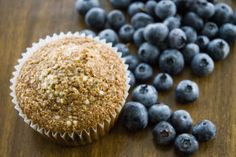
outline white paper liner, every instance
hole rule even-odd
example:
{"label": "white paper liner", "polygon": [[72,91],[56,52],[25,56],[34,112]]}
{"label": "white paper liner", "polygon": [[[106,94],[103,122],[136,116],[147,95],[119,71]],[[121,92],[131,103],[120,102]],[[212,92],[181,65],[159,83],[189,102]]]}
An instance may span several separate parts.
{"label": "white paper liner", "polygon": [[[14,67],[15,71],[13,72],[13,76],[10,81],[11,85],[10,86],[12,101],[14,105],[14,107],[18,112],[19,116],[23,118],[24,122],[26,123],[32,128],[36,131],[45,136],[57,142],[57,143],[69,145],[82,145],[86,144],[91,143],[107,133],[114,124],[125,102],[128,95],[128,91],[130,87],[129,82],[130,81],[129,74],[128,65],[125,64],[125,60],[121,57],[121,53],[117,51],[117,48],[112,47],[112,43],[106,43],[106,41],[105,40],[101,40],[97,37],[87,36],[78,32],[73,33],[69,32],[65,34],[65,33],[62,32],[58,34],[53,34],[52,36],[48,36],[47,35],[45,39],[39,39],[38,43],[33,43],[31,48],[26,48],[26,52],[22,53],[22,55],[20,59],[18,59],[18,64]],[[19,75],[21,69],[26,60],[28,60],[31,55],[43,46],[53,41],[54,41],[65,38],[66,37],[85,37],[89,38],[106,45],[111,48],[113,49],[113,50],[122,61],[125,65],[126,77],[126,87],[125,96],[120,106],[113,111],[114,112],[110,114],[110,118],[105,120],[104,122],[97,124],[97,126],[96,127],[92,127],[88,129],[76,132],[69,133],[65,133],[53,132],[44,128],[42,128],[37,124],[34,123],[29,119],[27,117],[22,111],[17,101],[17,99],[15,89],[16,84],[18,75]]]}

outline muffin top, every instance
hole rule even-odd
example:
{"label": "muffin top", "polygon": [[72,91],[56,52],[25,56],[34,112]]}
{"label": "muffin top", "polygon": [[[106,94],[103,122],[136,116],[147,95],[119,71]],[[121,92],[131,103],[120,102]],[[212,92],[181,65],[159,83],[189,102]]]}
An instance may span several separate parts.
{"label": "muffin top", "polygon": [[36,50],[33,54],[23,65],[17,79],[16,88],[16,94],[19,105],[26,116],[41,127],[54,132],[75,132],[94,127],[98,124],[111,117],[111,113],[114,113],[116,109],[120,108],[124,101],[126,90],[126,76],[125,65],[112,48],[102,43],[86,37],[65,37],[65,38],[50,42]]}

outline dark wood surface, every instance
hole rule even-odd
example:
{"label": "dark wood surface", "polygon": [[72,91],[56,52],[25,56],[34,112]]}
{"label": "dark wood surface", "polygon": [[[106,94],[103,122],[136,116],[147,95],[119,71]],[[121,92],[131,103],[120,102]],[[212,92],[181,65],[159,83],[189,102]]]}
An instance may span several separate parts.
{"label": "dark wood surface", "polygon": [[[123,129],[119,123],[112,129],[110,133],[100,140],[90,145],[81,147],[65,147],[54,144],[45,139],[25,124],[22,119],[18,117],[16,112],[11,102],[9,86],[9,81],[13,67],[16,63],[22,52],[34,42],[41,38],[56,32],[78,31],[85,27],[82,18],[79,18],[74,9],[74,0],[0,0],[0,156],[5,157],[45,157],[61,156],[92,157],[157,157],[159,156],[172,157],[176,156],[173,147],[162,147],[154,145],[152,138],[151,130],[153,125],[144,130],[137,133],[129,133]],[[201,93],[200,98],[193,104],[185,106],[176,103],[174,96],[174,90],[164,94],[160,94],[160,100],[170,105],[174,109],[186,109],[191,113],[195,122],[205,119],[211,119],[217,126],[218,131],[216,139],[208,143],[200,144],[200,150],[193,156],[204,157],[236,157],[236,50],[234,45],[229,56],[225,61],[216,64],[214,73],[208,77],[200,78],[193,76],[188,68],[181,74],[175,77],[175,84],[184,79],[190,79],[196,81],[199,85]],[[110,7],[107,0],[103,0],[103,5],[108,11]],[[232,1],[227,2],[235,6],[236,3]]]}

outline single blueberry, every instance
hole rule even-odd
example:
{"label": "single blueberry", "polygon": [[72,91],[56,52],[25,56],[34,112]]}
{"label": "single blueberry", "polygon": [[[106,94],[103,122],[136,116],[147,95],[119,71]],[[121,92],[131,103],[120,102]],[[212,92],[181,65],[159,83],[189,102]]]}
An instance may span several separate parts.
{"label": "single blueberry", "polygon": [[132,87],[130,88],[134,87],[135,83],[136,85],[136,80],[134,75],[130,70],[129,72],[129,79],[130,77],[129,85]]}
{"label": "single blueberry", "polygon": [[136,1],[138,2],[134,2],[130,4],[128,9],[128,13],[131,17],[137,13],[140,12],[144,12],[145,10],[145,4],[142,2]]}
{"label": "single blueberry", "polygon": [[201,50],[206,50],[208,45],[210,41],[208,37],[206,36],[200,35],[202,36],[198,36],[196,42],[195,42],[199,47]]}
{"label": "single blueberry", "polygon": [[190,64],[192,60],[195,55],[200,53],[200,49],[198,45],[194,43],[190,43],[186,45],[182,52],[182,53],[184,57],[185,62],[189,64]]}
{"label": "single blueberry", "polygon": [[125,44],[121,43],[118,43],[114,46],[117,48],[118,52],[121,52],[122,53],[122,57],[128,56],[130,54],[130,50],[129,49]]}
{"label": "single blueberry", "polygon": [[208,19],[212,17],[215,13],[215,6],[211,3],[206,0],[198,0],[196,3],[197,7],[196,5],[196,13],[201,17],[204,19]]}
{"label": "single blueberry", "polygon": [[226,41],[222,39],[215,39],[211,41],[208,46],[208,53],[212,58],[214,60],[221,60],[225,59],[228,55],[230,51],[230,47]]}
{"label": "single blueberry", "polygon": [[162,121],[168,121],[170,118],[172,114],[172,111],[169,106],[166,105],[162,103],[157,103],[159,104],[155,104],[151,106],[148,110],[149,119],[152,123],[156,124]]}
{"label": "single blueberry", "polygon": [[179,17],[169,17],[166,19],[165,20],[163,23],[167,26],[170,31],[176,28],[179,28],[181,24],[181,18]]}
{"label": "single blueberry", "polygon": [[181,28],[185,33],[187,38],[187,42],[190,43],[194,43],[197,39],[197,34],[196,30],[191,27],[187,26],[185,26]]}
{"label": "single blueberry", "polygon": [[170,90],[173,86],[173,79],[169,74],[165,73],[159,73],[159,75],[158,73],[154,79],[153,84],[153,86],[159,91],[166,91]]}
{"label": "single blueberry", "polygon": [[223,25],[220,27],[219,33],[219,37],[225,40],[230,43],[233,43],[236,39],[236,26],[232,24],[228,23]]}
{"label": "single blueberry", "polygon": [[203,20],[196,14],[194,12],[190,12],[188,13],[184,16],[183,23],[188,26],[190,26],[197,30],[201,30],[203,28],[204,24]]}
{"label": "single blueberry", "polygon": [[229,22],[235,25],[236,25],[236,12],[234,12],[231,16]]}
{"label": "single blueberry", "polygon": [[144,28],[139,28],[141,29],[136,30],[133,35],[133,40],[135,45],[138,47],[143,43],[145,42],[144,35]]}
{"label": "single blueberry", "polygon": [[175,140],[175,147],[177,151],[184,155],[188,155],[187,156],[194,154],[199,148],[199,145],[197,141],[194,136],[190,134],[185,133],[183,134],[178,135],[176,139]]}
{"label": "single blueberry", "polygon": [[149,80],[152,76],[153,74],[153,70],[151,66],[145,63],[140,63],[135,69],[134,73],[135,77],[138,81],[145,81]]}
{"label": "single blueberry", "polygon": [[100,7],[98,6],[100,5],[98,0],[76,0],[76,2],[75,6],[77,11],[80,15],[85,16],[88,11],[92,8],[96,7]]}
{"label": "single blueberry", "polygon": [[101,8],[94,8],[90,9],[87,13],[85,17],[85,21],[86,25],[94,29],[100,30],[104,28],[106,23],[106,21],[107,19],[105,10]]}
{"label": "single blueberry", "polygon": [[93,31],[89,29],[83,29],[85,30],[81,30],[80,33],[85,34],[87,36],[91,35],[93,37],[97,36],[95,35],[97,34]]}
{"label": "single blueberry", "polygon": [[204,27],[202,31],[202,34],[206,36],[211,39],[217,36],[219,31],[219,29],[217,25],[215,23],[211,22],[207,22]]}
{"label": "single blueberry", "polygon": [[138,29],[144,27],[149,24],[154,22],[153,18],[149,15],[145,13],[136,13],[131,19],[131,23],[134,28],[134,29]]}
{"label": "single blueberry", "polygon": [[233,12],[232,8],[228,5],[225,3],[219,3],[215,4],[215,13],[212,19],[212,21],[218,24],[219,25],[221,25],[225,23],[229,22],[231,15],[232,17]]}
{"label": "single blueberry", "polygon": [[167,17],[174,16],[176,14],[177,10],[175,3],[170,0],[166,0],[158,2],[155,8],[155,10],[156,16],[160,18],[161,19],[166,19]]}
{"label": "single blueberry", "polygon": [[128,55],[124,57],[125,61],[125,63],[129,65],[128,69],[132,71],[134,71],[136,68],[139,62],[139,61],[136,55]]}
{"label": "single blueberry", "polygon": [[179,49],[183,48],[186,44],[187,40],[186,34],[180,29],[178,28],[176,28],[172,30],[169,34],[169,44],[171,48]]}
{"label": "single blueberry", "polygon": [[132,95],[132,100],[135,101],[142,103],[144,106],[148,107],[152,106],[152,105],[157,103],[158,97],[158,93],[154,87],[150,85],[144,84],[142,84],[138,86],[133,90]]}
{"label": "single blueberry", "polygon": [[111,27],[112,28],[115,30],[119,30],[121,26],[123,26],[125,23],[125,17],[123,13],[121,11],[117,10],[111,10],[113,11],[109,12],[108,17],[108,23]]}
{"label": "single blueberry", "polygon": [[158,3],[154,0],[150,0],[146,2],[145,5],[145,10],[150,16],[155,17],[156,16],[155,12],[155,8],[157,4]]}
{"label": "single blueberry", "polygon": [[211,57],[208,55],[204,53],[200,53],[196,55],[195,55],[192,60],[191,64],[191,68],[194,74],[198,75],[199,76],[204,76],[208,75],[213,72],[214,68],[214,63]]}
{"label": "single blueberry", "polygon": [[181,72],[183,70],[184,66],[184,60],[183,56],[178,50],[172,49],[168,49],[161,53],[161,54],[159,58],[159,67],[161,71],[166,72],[172,75],[173,74],[177,74]]}
{"label": "single blueberry", "polygon": [[215,138],[216,134],[216,129],[215,125],[210,121],[208,120],[204,120],[200,122],[193,126],[192,131],[192,133],[196,138],[199,142],[205,142],[210,140],[214,138]]}
{"label": "single blueberry", "polygon": [[146,109],[144,105],[138,102],[134,102],[130,101],[132,102],[127,102],[123,108],[122,112],[122,116],[121,118],[123,123],[125,127],[126,128],[130,131],[137,131],[146,128],[146,127],[148,124],[148,114]]}
{"label": "single blueberry", "polygon": [[129,8],[128,7],[131,2],[131,0],[110,0],[111,3],[114,8],[123,9]]}
{"label": "single blueberry", "polygon": [[154,128],[152,132],[155,143],[159,145],[167,145],[174,141],[176,134],[175,130],[171,124],[167,122],[163,121],[159,123],[154,127]]}
{"label": "single blueberry", "polygon": [[180,133],[184,133],[190,131],[190,130],[192,126],[193,121],[190,114],[187,111],[183,110],[179,110],[175,111],[172,115],[171,119],[171,123],[175,129],[176,131],[176,132]]}
{"label": "single blueberry", "polygon": [[133,38],[134,30],[133,26],[130,25],[130,24],[126,24],[122,26],[119,31],[119,37],[125,42],[131,42]]}
{"label": "single blueberry", "polygon": [[105,29],[99,33],[100,40],[101,39],[105,39],[107,43],[112,43],[114,46],[118,41],[118,37],[116,33],[117,32],[115,32],[111,29]]}
{"label": "single blueberry", "polygon": [[158,48],[155,46],[149,43],[146,42],[144,43],[139,47],[138,52],[138,56],[141,61],[151,64],[156,63],[158,59],[159,55],[159,53],[160,53]]}

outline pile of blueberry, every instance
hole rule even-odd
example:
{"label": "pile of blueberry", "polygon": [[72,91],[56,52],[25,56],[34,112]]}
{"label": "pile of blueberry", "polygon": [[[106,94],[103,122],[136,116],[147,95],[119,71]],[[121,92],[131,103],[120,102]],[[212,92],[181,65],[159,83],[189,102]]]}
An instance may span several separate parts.
{"label": "pile of blueberry", "polygon": [[[173,80],[172,76],[182,72],[185,65],[189,65],[193,73],[198,76],[207,76],[213,72],[215,62],[225,59],[229,55],[230,49],[230,45],[236,40],[236,14],[229,5],[211,0],[109,0],[114,9],[107,13],[100,5],[99,0],[76,0],[76,9],[81,16],[84,17],[85,22],[89,29],[85,29],[80,31],[88,35],[97,36],[113,44],[122,54],[129,66],[131,80],[129,84],[133,87],[137,85],[132,92],[132,101],[127,103],[123,109],[122,113],[122,117],[125,127],[131,131],[136,131],[145,128],[149,121],[157,125],[153,130],[153,135],[157,144],[165,145],[175,141],[175,145],[178,150],[185,154],[193,154],[198,148],[198,142],[208,141],[215,137],[216,131],[215,125],[210,120],[204,120],[192,127],[192,119],[189,113],[183,110],[178,110],[173,113],[168,106],[158,102],[158,92],[170,90],[173,86]],[[195,82],[188,80],[183,80],[176,86],[176,100],[182,103],[190,103],[196,100],[199,96],[199,90],[198,86]],[[161,72],[154,77],[152,85],[144,84],[152,79],[154,74],[153,66],[158,67]],[[130,53],[129,44],[132,43],[137,47],[137,54]]]}

